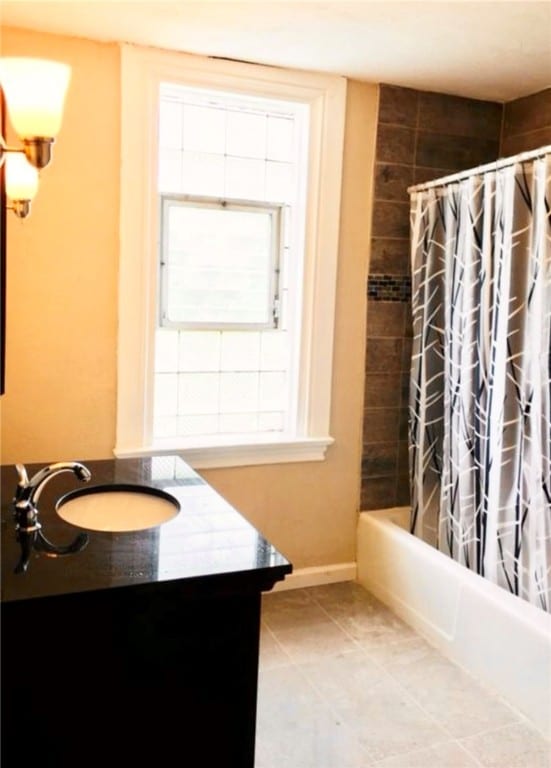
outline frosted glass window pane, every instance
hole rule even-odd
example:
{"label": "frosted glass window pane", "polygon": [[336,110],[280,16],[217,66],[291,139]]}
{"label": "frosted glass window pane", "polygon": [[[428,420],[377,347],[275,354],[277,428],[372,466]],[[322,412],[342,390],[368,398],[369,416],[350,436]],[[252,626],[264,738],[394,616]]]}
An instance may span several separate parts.
{"label": "frosted glass window pane", "polygon": [[228,157],[226,160],[226,173],[225,194],[229,197],[251,200],[261,200],[266,199],[264,194],[265,184],[265,162],[262,160],[256,160],[244,158],[236,158]]}
{"label": "frosted glass window pane", "polygon": [[186,104],[183,110],[184,117],[183,122],[183,140],[185,149],[219,154],[223,155],[225,151],[226,117],[224,110],[218,108],[197,106]]}
{"label": "frosted glass window pane", "polygon": [[256,413],[241,413],[237,414],[221,414],[220,419],[220,433],[245,433],[256,432],[258,428],[258,417]]}
{"label": "frosted glass window pane", "polygon": [[177,372],[178,368],[178,332],[174,330],[164,329],[158,329],[156,333],[155,342],[155,370],[157,373],[166,372]]}
{"label": "frosted glass window pane", "polygon": [[222,197],[224,193],[224,157],[211,154],[185,151],[182,158],[182,168],[181,191],[188,194]]}
{"label": "frosted glass window pane", "polygon": [[169,101],[161,101],[160,105],[159,120],[159,144],[162,149],[180,149],[182,145],[182,105],[178,103]]}
{"label": "frosted glass window pane", "polygon": [[173,415],[174,416],[159,416],[155,418],[153,431],[155,436],[160,438],[176,436],[177,432],[177,417]]}
{"label": "frosted glass window pane", "polygon": [[154,380],[154,412],[156,416],[176,415],[177,411],[178,397],[178,378],[177,374],[167,373],[160,373],[155,375]]}
{"label": "frosted glass window pane", "polygon": [[276,117],[269,116],[267,124],[267,156],[269,159],[283,161],[291,161],[293,157],[294,123],[293,119]]}
{"label": "frosted glass window pane", "polygon": [[277,331],[270,332],[266,331],[261,334],[260,370],[267,371],[286,371],[288,363],[288,336],[287,332]]}
{"label": "frosted glass window pane", "polygon": [[284,427],[284,414],[281,412],[260,412],[258,415],[258,425],[259,431],[283,431]]}
{"label": "frosted glass window pane", "polygon": [[179,375],[179,415],[192,414],[201,414],[216,413],[219,408],[219,375],[215,373],[183,373]]}
{"label": "frosted glass window pane", "polygon": [[160,149],[159,154],[158,184],[160,192],[182,192],[182,154],[179,150],[167,149]]}
{"label": "frosted glass window pane", "polygon": [[164,225],[168,230],[162,273],[164,300],[163,312],[165,322],[225,324],[237,323],[269,325],[272,321],[272,219],[270,213],[234,210],[221,207],[197,207],[174,204],[169,206]]}
{"label": "frosted glass window pane", "polygon": [[257,410],[258,402],[258,373],[246,373],[220,373],[220,411],[224,413],[230,413],[249,412]]}
{"label": "frosted glass window pane", "polygon": [[237,112],[229,111],[227,115],[227,130],[226,151],[228,155],[263,158],[266,156],[266,141],[267,119],[265,115],[261,115],[243,112]]}
{"label": "frosted glass window pane", "polygon": [[219,432],[219,419],[217,414],[197,414],[199,415],[187,414],[189,415],[179,416],[177,421],[178,425],[178,434],[183,436],[190,435],[198,435],[213,434]]}
{"label": "frosted glass window pane", "polygon": [[220,346],[221,336],[219,331],[180,331],[180,371],[195,371],[202,372],[219,370],[220,362]]}
{"label": "frosted glass window pane", "polygon": [[268,161],[266,164],[266,199],[276,202],[291,202],[293,194],[293,188],[292,165],[288,163],[283,163]]}
{"label": "frosted glass window pane", "polygon": [[286,395],[286,374],[283,372],[262,372],[260,375],[260,387],[259,410],[281,410],[284,408]]}
{"label": "frosted glass window pane", "polygon": [[221,347],[221,370],[228,371],[247,371],[259,369],[260,355],[260,332],[229,332],[222,332]]}

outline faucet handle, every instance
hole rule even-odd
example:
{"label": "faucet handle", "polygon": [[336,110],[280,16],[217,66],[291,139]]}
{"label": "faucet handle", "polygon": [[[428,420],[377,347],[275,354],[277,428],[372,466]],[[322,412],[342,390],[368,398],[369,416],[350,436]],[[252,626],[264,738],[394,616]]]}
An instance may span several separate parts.
{"label": "faucet handle", "polygon": [[18,474],[18,486],[22,488],[27,486],[29,484],[29,480],[27,470],[23,464],[17,463],[15,467]]}
{"label": "faucet handle", "polygon": [[28,474],[24,465],[20,463],[15,465],[18,476],[18,480],[13,500],[13,503],[17,505],[27,496],[30,484]]}

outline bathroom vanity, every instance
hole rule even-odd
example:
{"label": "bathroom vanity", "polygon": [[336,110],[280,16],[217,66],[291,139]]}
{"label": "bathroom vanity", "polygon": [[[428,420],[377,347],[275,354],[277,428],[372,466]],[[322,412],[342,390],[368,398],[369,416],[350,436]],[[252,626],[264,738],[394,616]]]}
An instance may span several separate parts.
{"label": "bathroom vanity", "polygon": [[[293,570],[291,564],[237,511],[177,456],[83,462],[93,475],[90,484],[131,483],[157,488],[174,496],[181,506],[178,515],[162,525],[139,531],[119,533],[89,532],[87,546],[80,552],[56,558],[33,551],[26,573],[13,572],[21,554],[10,506],[18,478],[13,466],[2,466],[2,702],[2,767],[37,766],[110,768],[114,766],[188,766],[192,768],[253,768],[261,595]],[[81,485],[72,474],[65,473],[51,479],[38,502],[43,533],[58,546],[69,543],[81,530],[63,521],[54,509],[58,498]]]}

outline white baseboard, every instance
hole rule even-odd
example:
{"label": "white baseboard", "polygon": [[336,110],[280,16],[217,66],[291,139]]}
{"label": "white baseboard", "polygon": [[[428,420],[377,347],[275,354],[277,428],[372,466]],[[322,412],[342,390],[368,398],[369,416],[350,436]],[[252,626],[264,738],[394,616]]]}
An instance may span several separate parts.
{"label": "white baseboard", "polygon": [[303,568],[299,568],[274,585],[272,592],[323,585],[332,583],[356,580],[357,568],[356,562],[351,562],[347,563],[340,563],[328,565]]}

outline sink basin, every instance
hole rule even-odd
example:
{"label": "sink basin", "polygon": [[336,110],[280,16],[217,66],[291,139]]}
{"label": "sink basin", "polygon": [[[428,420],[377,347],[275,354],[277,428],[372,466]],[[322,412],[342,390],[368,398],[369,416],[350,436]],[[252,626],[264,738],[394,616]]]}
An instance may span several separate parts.
{"label": "sink basin", "polygon": [[159,489],[146,486],[127,484],[111,484],[81,488],[66,494],[59,499],[56,505],[56,512],[65,521],[74,526],[94,531],[113,532],[125,532],[138,531],[158,526],[169,521],[177,515],[180,509],[180,504],[173,496]]}

